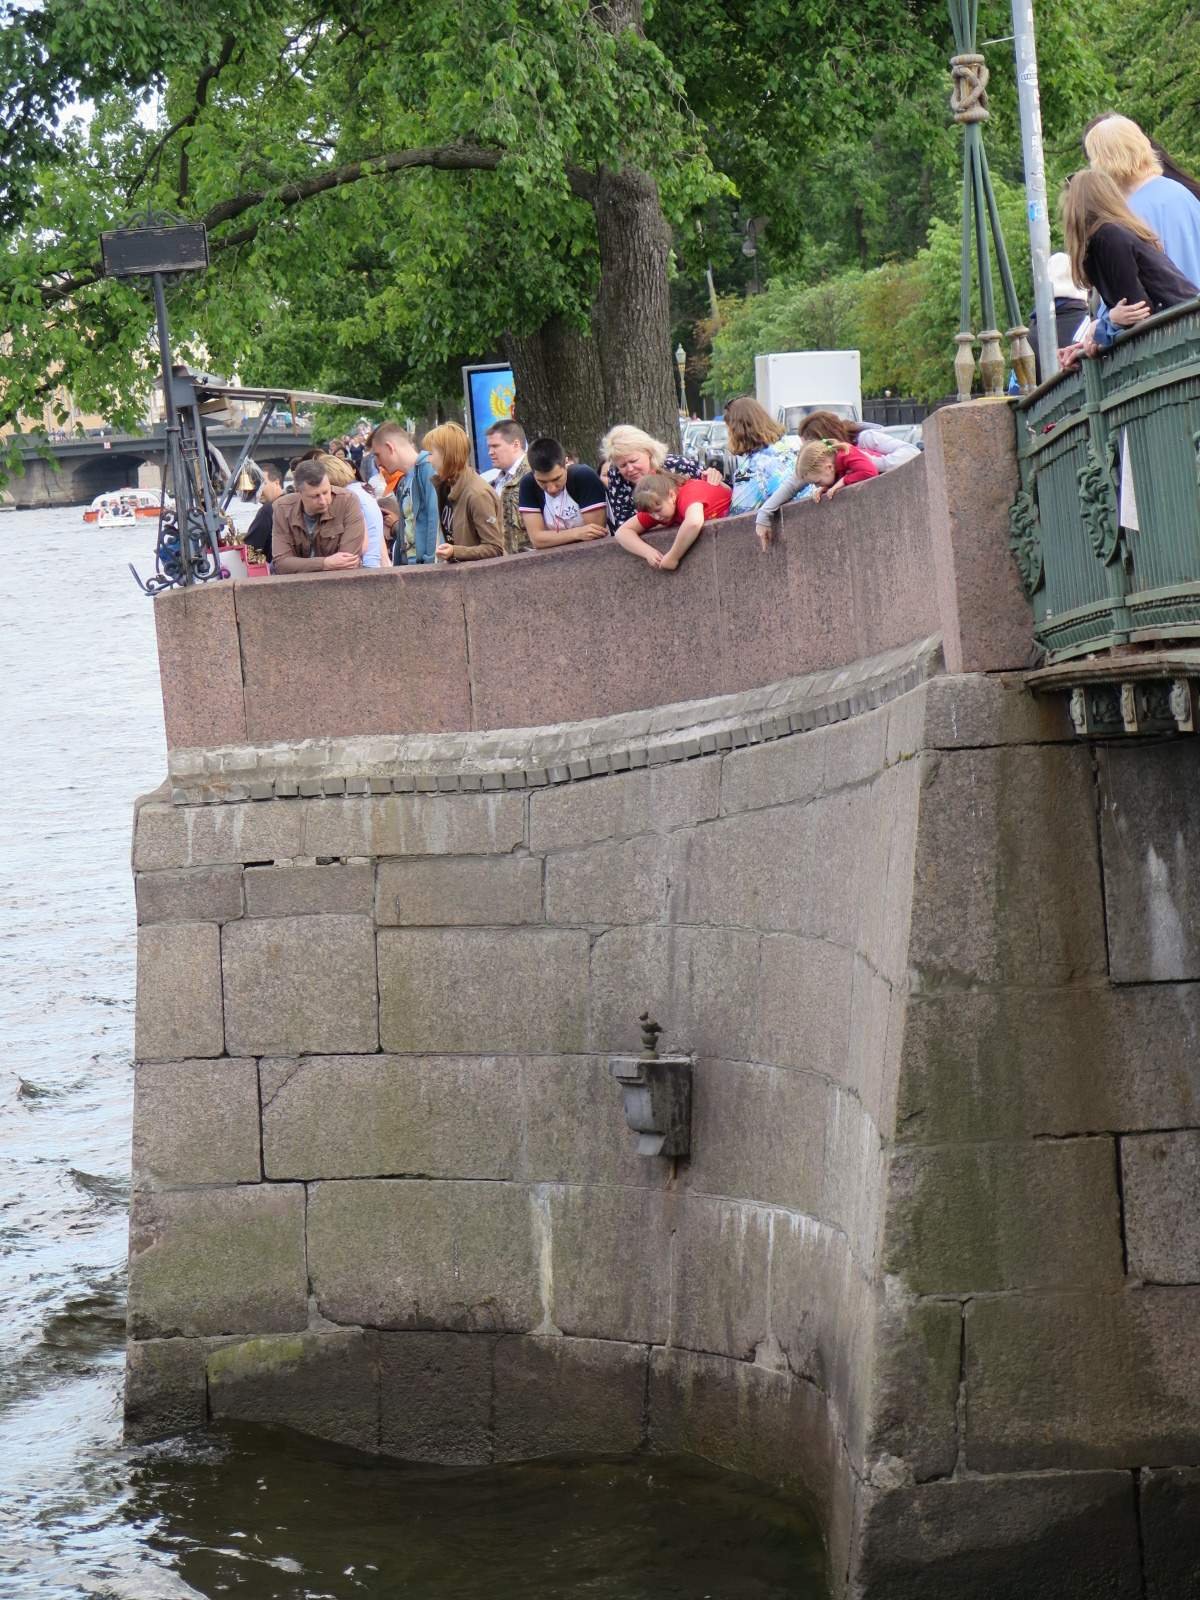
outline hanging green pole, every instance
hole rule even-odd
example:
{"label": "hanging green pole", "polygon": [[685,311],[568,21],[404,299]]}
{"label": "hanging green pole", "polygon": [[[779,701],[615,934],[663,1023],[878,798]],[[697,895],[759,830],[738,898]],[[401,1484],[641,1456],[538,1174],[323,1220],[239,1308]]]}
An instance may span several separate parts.
{"label": "hanging green pole", "polygon": [[987,98],[988,68],[975,46],[979,0],[947,0],[956,53],[950,63],[953,86],[951,108],[955,121],[963,127],[964,153],[961,316],[955,367],[959,399],[969,397],[975,371],[970,316],[972,273],[971,254],[974,249],[983,322],[979,366],[985,396],[1001,395],[1005,366],[997,325],[988,228],[994,241],[1006,306],[1012,326],[1008,333],[1011,357],[1021,388],[1032,387],[1033,365],[1026,329],[1020,322],[1020,313],[983,144],[982,125],[989,117]]}

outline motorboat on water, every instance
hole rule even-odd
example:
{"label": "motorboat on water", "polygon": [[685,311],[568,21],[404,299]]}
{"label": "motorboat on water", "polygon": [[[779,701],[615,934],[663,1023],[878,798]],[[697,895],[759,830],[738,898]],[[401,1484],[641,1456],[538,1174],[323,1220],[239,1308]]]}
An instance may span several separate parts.
{"label": "motorboat on water", "polygon": [[173,509],[172,497],[155,491],[131,487],[106,492],[97,496],[83,513],[83,522],[103,526],[132,526],[141,521],[157,521],[164,504],[167,509]]}

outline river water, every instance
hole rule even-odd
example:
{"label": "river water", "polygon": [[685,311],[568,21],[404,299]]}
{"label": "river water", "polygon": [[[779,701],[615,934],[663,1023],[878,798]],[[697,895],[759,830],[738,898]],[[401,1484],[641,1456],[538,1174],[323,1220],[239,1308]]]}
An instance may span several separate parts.
{"label": "river water", "polygon": [[819,1547],[802,1512],[743,1480],[693,1463],[657,1460],[549,1462],[465,1472],[388,1464],[272,1430],[236,1428],[134,1449],[121,1442],[121,1397],[134,985],[134,911],[128,858],[133,797],[162,781],[165,759],[151,604],[134,585],[126,563],[152,568],[153,528],[89,530],[75,509],[0,515],[0,1306],[0,1596],[5,1600],[192,1600],[229,1594],[257,1600],[721,1600],[822,1600]]}

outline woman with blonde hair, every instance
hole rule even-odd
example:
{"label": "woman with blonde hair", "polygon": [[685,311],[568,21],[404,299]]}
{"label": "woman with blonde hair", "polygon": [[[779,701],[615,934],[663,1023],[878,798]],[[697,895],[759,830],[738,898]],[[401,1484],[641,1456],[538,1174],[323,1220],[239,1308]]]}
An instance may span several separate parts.
{"label": "woman with blonde hair", "polygon": [[470,464],[470,439],[462,427],[452,421],[434,428],[422,438],[422,448],[428,452],[435,476],[443,541],[436,548],[436,559],[449,562],[489,558],[504,555],[500,502],[491,488]]}
{"label": "woman with blonde hair", "polygon": [[1165,253],[1152,227],[1129,208],[1115,180],[1100,170],[1084,169],[1067,180],[1060,203],[1067,247],[1075,282],[1096,288],[1119,326],[1123,308],[1145,304],[1150,315],[1194,298],[1200,291]]}
{"label": "woman with blonde hair", "polygon": [[[608,462],[606,486],[607,501],[606,520],[610,534],[636,514],[634,487],[641,477],[665,471],[682,480],[698,478],[706,474],[700,462],[669,452],[666,445],[637,427],[619,424],[611,429],[600,444],[601,457]],[[709,472],[710,482],[722,482],[721,474]]]}
{"label": "woman with blonde hair", "polygon": [[348,458],[320,454],[316,459],[324,466],[331,485],[336,490],[347,492],[357,499],[363,516],[365,531],[362,565],[364,569],[376,569],[391,564],[385,543],[383,517],[376,498],[366,486],[359,482],[355,468]]}
{"label": "woman with blonde hair", "polygon": [[[1163,165],[1151,140],[1134,120],[1117,114],[1106,114],[1092,122],[1085,131],[1084,148],[1093,171],[1107,175],[1116,184],[1132,213],[1149,227],[1163,251],[1187,280],[1200,284],[1200,202],[1184,183],[1165,175]],[[1091,336],[1099,349],[1111,344],[1119,328],[1131,326],[1151,314],[1150,307],[1132,303],[1120,317],[1103,311]]]}

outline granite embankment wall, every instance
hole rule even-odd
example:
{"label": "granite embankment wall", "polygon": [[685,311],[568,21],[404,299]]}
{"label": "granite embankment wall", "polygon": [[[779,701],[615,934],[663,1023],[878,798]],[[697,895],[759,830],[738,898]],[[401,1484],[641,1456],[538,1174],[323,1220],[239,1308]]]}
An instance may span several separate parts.
{"label": "granite embankment wall", "polygon": [[[680,705],[515,734],[369,729],[175,742],[171,783],[139,807],[133,844],[140,929],[127,1409],[132,1430],[149,1436],[223,1417],[266,1419],[409,1459],[472,1463],[553,1453],[689,1451],[806,1494],[822,1518],[834,1592],[862,1599],[1172,1600],[1196,1584],[1200,1493],[1200,1257],[1192,1218],[1200,1182],[1200,945],[1188,868],[1200,836],[1192,742],[1092,747],[1074,739],[1062,700],[1034,700],[1018,675],[1023,641],[982,583],[1003,534],[945,479],[942,429],[989,430],[1005,413],[969,408],[933,428],[925,493],[953,504],[929,556],[942,644],[915,637],[881,657]],[[646,1004],[696,1065],[691,1156],[673,1163],[636,1156],[606,1056],[637,1047],[636,1015]],[[345,579],[304,583],[347,623]],[[996,486],[1004,457],[979,450]]]}

